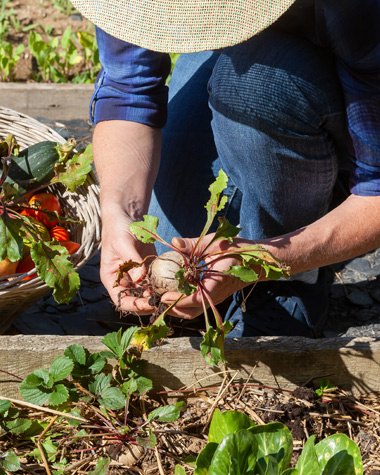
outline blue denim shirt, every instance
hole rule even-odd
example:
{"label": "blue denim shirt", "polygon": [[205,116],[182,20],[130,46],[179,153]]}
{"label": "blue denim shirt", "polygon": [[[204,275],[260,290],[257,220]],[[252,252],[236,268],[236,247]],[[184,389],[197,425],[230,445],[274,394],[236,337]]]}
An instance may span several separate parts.
{"label": "blue denim shirt", "polygon": [[[310,0],[303,4],[311,8],[291,9],[288,18],[280,19],[280,27],[304,35],[317,45],[331,49],[336,59],[336,65],[345,99],[349,129],[353,148],[350,152],[352,158],[351,193],[367,196],[380,194],[380,0]],[[170,58],[168,54],[155,52],[118,40],[97,28],[97,38],[102,69],[97,79],[96,88],[91,105],[91,119],[93,123],[115,119],[133,121],[160,128],[164,126],[166,121],[168,89],[165,83],[170,71]]]}

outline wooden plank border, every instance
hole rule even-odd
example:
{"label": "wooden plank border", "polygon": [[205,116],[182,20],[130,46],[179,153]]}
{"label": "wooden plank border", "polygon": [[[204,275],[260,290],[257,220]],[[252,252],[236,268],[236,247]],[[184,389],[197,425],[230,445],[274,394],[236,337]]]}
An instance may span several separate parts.
{"label": "wooden plank border", "polygon": [[78,119],[88,121],[89,117],[89,106],[92,95],[94,91],[94,84],[88,84],[24,83],[0,83],[0,105],[35,118],[42,117],[51,120],[69,120]]}
{"label": "wooden plank border", "polygon": [[[298,337],[262,337],[226,340],[226,356],[229,362],[229,368],[234,372],[239,371],[236,381],[245,382],[253,369],[251,381],[257,384],[285,389],[292,389],[315,378],[327,377],[341,388],[350,390],[355,394],[373,394],[380,391],[380,340],[372,338],[337,338],[314,340]],[[163,345],[144,352],[143,357],[147,362],[146,373],[154,382],[155,390],[175,390],[195,383],[196,387],[207,387],[220,384],[223,378],[220,370],[205,363],[199,351],[200,338],[174,338],[165,341]],[[55,357],[61,355],[66,347],[73,343],[80,344],[92,351],[105,350],[100,337],[76,336],[17,335],[15,336],[0,336],[0,369],[23,378],[37,368],[48,368]],[[0,371],[0,396],[18,397],[18,379]]]}

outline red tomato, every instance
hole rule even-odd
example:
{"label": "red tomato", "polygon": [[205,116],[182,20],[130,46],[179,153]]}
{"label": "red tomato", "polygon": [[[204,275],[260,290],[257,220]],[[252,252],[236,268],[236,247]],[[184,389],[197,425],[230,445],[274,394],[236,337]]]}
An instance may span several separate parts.
{"label": "red tomato", "polygon": [[[56,219],[50,220],[46,213],[42,212],[42,210],[54,212],[56,211],[61,216],[61,207],[58,198],[54,195],[50,193],[40,193],[30,197],[29,204],[36,209],[23,210],[22,213],[33,217],[37,219],[45,225],[49,229],[55,226],[58,222]],[[52,217],[55,215],[48,215]]]}
{"label": "red tomato", "polygon": [[[16,273],[25,273],[35,268],[35,264],[30,255],[21,261],[20,261],[16,269]],[[37,276],[37,273],[28,276],[21,280],[28,280],[32,278]]]}
{"label": "red tomato", "polygon": [[66,247],[66,248],[71,256],[73,254],[79,249],[80,245],[80,244],[73,241],[67,240],[63,241],[61,241],[58,243],[62,246]]}
{"label": "red tomato", "polygon": [[50,229],[50,235],[51,239],[55,239],[58,241],[69,241],[70,239],[70,235],[69,233],[64,227],[60,226],[56,226]]}

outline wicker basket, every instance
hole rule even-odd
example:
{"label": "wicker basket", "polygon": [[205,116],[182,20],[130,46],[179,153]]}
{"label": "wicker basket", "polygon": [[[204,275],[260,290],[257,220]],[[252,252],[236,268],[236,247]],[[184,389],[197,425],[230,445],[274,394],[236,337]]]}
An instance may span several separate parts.
{"label": "wicker basket", "polygon": [[[51,186],[51,191],[59,198],[65,216],[81,221],[81,224],[70,224],[69,229],[72,240],[82,244],[77,252],[70,257],[77,271],[100,249],[100,220],[99,187],[94,173],[90,173],[85,184],[81,186],[73,193],[67,192],[61,184]],[[21,275],[10,281],[0,278],[0,334],[2,334],[9,328],[16,317],[33,305],[40,299],[52,291],[38,276],[23,282],[25,276],[34,274],[36,270],[32,270],[27,273]],[[4,137],[9,134],[13,134],[22,149],[36,143],[48,140],[64,143],[65,139],[49,127],[28,116],[0,106],[0,137]]]}

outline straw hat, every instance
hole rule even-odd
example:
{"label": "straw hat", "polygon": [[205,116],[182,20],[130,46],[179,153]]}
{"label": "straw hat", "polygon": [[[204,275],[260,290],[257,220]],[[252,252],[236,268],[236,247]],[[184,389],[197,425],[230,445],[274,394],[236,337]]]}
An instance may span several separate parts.
{"label": "straw hat", "polygon": [[248,39],[274,22],[293,4],[295,0],[71,0],[73,5],[89,20],[111,35],[123,40],[155,51],[170,52],[193,52],[207,50],[213,50],[240,43]]}

